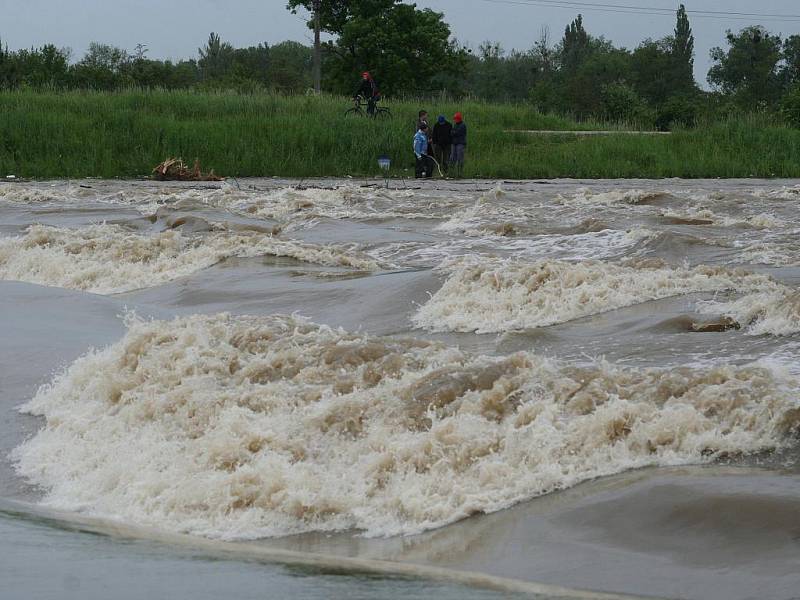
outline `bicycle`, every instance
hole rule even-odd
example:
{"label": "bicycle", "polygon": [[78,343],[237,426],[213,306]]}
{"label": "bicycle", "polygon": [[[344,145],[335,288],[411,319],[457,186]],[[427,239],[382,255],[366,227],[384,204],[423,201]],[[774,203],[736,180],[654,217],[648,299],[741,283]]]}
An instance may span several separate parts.
{"label": "bicycle", "polygon": [[362,102],[363,99],[360,95],[353,98],[354,106],[346,111],[345,112],[345,117],[368,117],[376,119],[387,119],[392,117],[391,113],[389,109],[385,107],[380,107],[376,106],[376,102],[372,101],[365,103]]}

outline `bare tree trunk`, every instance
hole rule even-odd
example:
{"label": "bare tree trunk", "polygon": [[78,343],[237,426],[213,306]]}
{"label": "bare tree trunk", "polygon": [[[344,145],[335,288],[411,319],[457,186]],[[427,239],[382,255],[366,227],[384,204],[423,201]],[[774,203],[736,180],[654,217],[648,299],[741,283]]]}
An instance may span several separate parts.
{"label": "bare tree trunk", "polygon": [[314,45],[313,70],[314,90],[316,94],[319,94],[321,90],[321,52],[320,29],[320,6],[321,0],[314,0],[313,6],[314,10]]}

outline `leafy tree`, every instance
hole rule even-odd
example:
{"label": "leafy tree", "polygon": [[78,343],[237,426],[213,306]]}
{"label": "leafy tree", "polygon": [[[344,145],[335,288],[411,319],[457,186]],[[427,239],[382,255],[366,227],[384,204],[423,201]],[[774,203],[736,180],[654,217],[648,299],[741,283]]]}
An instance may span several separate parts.
{"label": "leafy tree", "polygon": [[637,47],[632,56],[632,81],[637,91],[653,106],[661,106],[666,104],[675,96],[695,96],[698,90],[693,76],[694,62],[694,37],[684,4],[679,6],[674,35],[655,41],[648,39]]}
{"label": "leafy tree", "polygon": [[785,85],[788,87],[793,87],[800,84],[800,35],[792,35],[785,40],[783,46],[783,52],[784,64],[781,75]]}
{"label": "leafy tree", "polygon": [[685,7],[682,3],[677,12],[677,21],[673,36],[670,40],[670,55],[673,63],[669,73],[674,92],[693,92],[696,87],[694,79],[694,37]]}
{"label": "leafy tree", "polygon": [[503,90],[503,75],[502,71],[507,62],[504,56],[505,52],[500,44],[487,41],[479,45],[477,60],[471,65],[470,90],[479,97],[498,100]]}
{"label": "leafy tree", "polygon": [[92,42],[84,58],[71,69],[71,77],[75,85],[79,87],[86,87],[96,89],[111,90],[133,82],[125,77],[128,68],[131,62],[130,56],[125,50],[111,45]]}
{"label": "leafy tree", "polygon": [[600,114],[603,109],[602,91],[609,85],[625,83],[630,73],[630,55],[626,50],[614,48],[609,42],[601,38],[594,40],[589,57],[585,59],[576,72],[568,76],[563,87],[565,104],[562,109],[581,118]]}
{"label": "leafy tree", "polygon": [[80,64],[92,69],[109,71],[114,74],[120,74],[130,62],[131,58],[126,50],[111,45],[92,42],[87,53],[82,60]]}
{"label": "leafy tree", "polygon": [[782,56],[783,44],[780,35],[772,35],[761,26],[752,26],[741,30],[737,35],[728,30],[726,35],[728,50],[717,47],[711,50],[711,57],[714,64],[709,71],[708,78],[709,83],[729,95],[741,106],[748,108],[762,107],[772,105],[778,100],[781,89],[778,66]]}
{"label": "leafy tree", "polygon": [[538,64],[542,73],[547,74],[551,74],[555,69],[555,52],[551,45],[549,27],[543,26],[540,32],[540,36],[534,43],[531,53]]}
{"label": "leafy tree", "polygon": [[584,28],[582,15],[579,14],[577,18],[570,24],[566,27],[560,50],[561,68],[567,72],[575,72],[588,57],[591,52],[591,38]]}
{"label": "leafy tree", "polygon": [[[437,73],[458,67],[459,63],[449,42],[450,31],[441,14],[428,9],[419,10],[415,4],[405,4],[398,0],[325,0],[321,2],[320,19],[322,29],[336,37],[335,41],[326,43],[324,48],[328,54],[327,66],[327,82],[332,89],[341,92],[350,92],[355,87],[359,73],[367,69],[374,74],[383,92],[392,93],[429,90]],[[288,8],[295,10],[299,7],[312,8],[313,0],[289,0]]]}
{"label": "leafy tree", "polygon": [[69,51],[56,48],[53,44],[48,44],[39,48],[24,49],[16,52],[11,52],[0,44],[0,86],[14,87],[23,86],[42,87],[46,86],[59,88],[68,84],[69,60]]}
{"label": "leafy tree", "polygon": [[183,89],[196,85],[199,81],[199,73],[195,60],[175,62],[167,61],[143,59],[134,60],[129,70],[129,76],[137,87],[150,88]]}
{"label": "leafy tree", "polygon": [[232,57],[232,76],[238,80],[249,80],[265,86],[270,83],[271,56],[269,45],[265,43],[250,47],[234,49]]}
{"label": "leafy tree", "polygon": [[[322,30],[332,34],[340,33],[349,20],[365,10],[369,12],[378,13],[389,10],[398,0],[319,0],[320,6],[320,21]],[[287,8],[295,14],[298,8],[303,8],[310,12],[314,10],[314,0],[288,0]]]}
{"label": "leafy tree", "polygon": [[663,103],[676,91],[675,79],[669,76],[673,64],[672,41],[668,39],[655,41],[647,39],[635,49],[631,56],[631,81],[637,92],[651,104],[656,105]]}
{"label": "leafy tree", "polygon": [[294,41],[287,41],[270,47],[270,65],[269,78],[270,86],[285,91],[301,91],[312,87],[311,73],[312,69],[312,49]]}
{"label": "leafy tree", "polygon": [[205,80],[220,80],[229,74],[234,62],[234,49],[232,45],[226,42],[222,42],[220,36],[213,32],[209,36],[207,43],[204,47],[198,49],[199,56],[198,65],[200,70],[201,78]]}

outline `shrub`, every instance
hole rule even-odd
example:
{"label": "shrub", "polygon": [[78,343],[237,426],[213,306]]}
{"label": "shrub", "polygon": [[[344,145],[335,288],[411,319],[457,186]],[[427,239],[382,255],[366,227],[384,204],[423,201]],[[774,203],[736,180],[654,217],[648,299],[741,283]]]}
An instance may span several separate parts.
{"label": "shrub", "polygon": [[649,127],[653,125],[653,113],[646,103],[631,86],[625,83],[612,83],[603,87],[601,100],[604,119],[621,123],[629,123]]}
{"label": "shrub", "polygon": [[696,101],[684,97],[676,96],[666,101],[658,110],[656,121],[656,127],[661,131],[669,131],[675,127],[692,128],[696,126],[698,117],[697,110],[698,110]]}
{"label": "shrub", "polygon": [[785,120],[793,127],[800,128],[800,85],[786,94],[781,101],[781,113]]}

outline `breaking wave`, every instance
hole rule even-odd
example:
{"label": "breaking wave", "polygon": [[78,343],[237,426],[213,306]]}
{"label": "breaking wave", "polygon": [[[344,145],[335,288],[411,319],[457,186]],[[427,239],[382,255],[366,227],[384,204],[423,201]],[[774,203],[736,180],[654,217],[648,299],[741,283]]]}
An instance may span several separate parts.
{"label": "breaking wave", "polygon": [[739,259],[741,263],[760,264],[774,266],[795,266],[800,264],[800,243],[796,240],[797,231],[793,231],[781,238],[774,237],[769,240],[764,240],[750,243],[744,242],[734,242],[740,248]]}
{"label": "breaking wave", "polygon": [[43,203],[59,199],[61,194],[54,193],[49,190],[15,184],[5,184],[0,186],[0,199],[9,203],[32,204]]}
{"label": "breaking wave", "polygon": [[733,290],[747,291],[769,289],[778,289],[779,285],[766,276],[719,267],[699,266],[692,269],[671,267],[659,260],[652,259],[618,264],[590,261],[575,263],[547,259],[529,263],[508,260],[456,261],[441,267],[449,276],[443,285],[413,317],[415,325],[437,331],[455,331],[484,333],[501,332],[552,325],[649,301],[688,293]]}
{"label": "breaking wave", "polygon": [[540,235],[523,238],[508,238],[496,236],[472,237],[435,243],[423,242],[404,242],[381,245],[368,251],[369,255],[384,263],[417,267],[435,267],[447,261],[467,256],[474,258],[483,256],[488,260],[500,256],[531,260],[545,258],[552,258],[564,260],[603,259],[625,256],[631,248],[641,245],[656,234],[644,228],[631,231],[603,230],[596,232],[574,235]]}
{"label": "breaking wave", "polygon": [[739,227],[743,226],[758,229],[773,229],[786,225],[781,219],[769,213],[760,213],[755,215],[736,217],[720,215],[707,208],[696,208],[683,211],[664,211],[661,216],[670,224],[685,225],[713,225],[727,227]]}
{"label": "breaking wave", "polygon": [[369,187],[343,186],[332,189],[316,188],[301,189],[295,188],[284,188],[246,195],[211,195],[204,200],[208,204],[254,217],[278,220],[282,222],[319,217],[338,219],[384,219],[393,218],[422,219],[443,218],[451,213],[454,206],[459,206],[450,193],[444,198],[427,197],[422,203],[412,190],[387,190]]}
{"label": "breaking wave", "polygon": [[52,202],[61,205],[68,205],[92,203],[111,205],[122,205],[136,209],[147,215],[154,213],[159,207],[213,207],[248,216],[285,222],[324,217],[339,219],[401,218],[424,219],[448,217],[459,203],[451,191],[438,198],[427,195],[423,204],[412,190],[387,190],[376,187],[345,185],[332,188],[303,188],[291,187],[260,190],[239,187],[226,183],[219,185],[186,188],[182,186],[157,185],[132,187],[109,192],[94,188],[71,185],[47,187],[16,184],[0,186],[0,200],[24,204]]}
{"label": "breaking wave", "polygon": [[768,189],[758,189],[753,192],[754,197],[772,200],[788,200],[792,201],[800,199],[800,186],[782,186],[778,188]]}
{"label": "breaking wave", "polygon": [[22,237],[0,238],[0,279],[13,280],[83,290],[101,294],[111,294],[157,285],[202,270],[230,257],[251,257],[267,255],[290,257],[315,264],[375,271],[380,266],[375,260],[352,250],[334,246],[319,246],[278,239],[260,233],[213,233],[206,235],[185,235],[175,229],[152,235],[141,235],[119,225],[101,224],[77,230],[38,225],[30,226]]}
{"label": "breaking wave", "polygon": [[409,534],[442,526],[476,513],[489,512],[590,479],[644,466],[694,463],[786,447],[800,424],[795,382],[760,366],[647,370],[621,369],[603,363],[581,368],[560,365],[525,352],[501,359],[470,355],[435,342],[356,335],[288,317],[236,317],[217,315],[144,322],[129,318],[127,335],[114,346],[82,357],[21,409],[46,418],[44,428],[12,453],[19,473],[45,490],[47,506],[228,540],[311,532],[358,529],[371,536]]}
{"label": "breaking wave", "polygon": [[701,304],[702,312],[721,314],[733,320],[746,328],[747,333],[754,335],[772,335],[781,336],[790,335],[800,332],[800,292],[787,288],[767,292],[751,294],[729,302],[708,301]]}
{"label": "breaking wave", "polygon": [[560,204],[571,206],[609,206],[623,204],[635,205],[644,204],[655,204],[670,198],[669,194],[665,192],[635,189],[629,190],[614,190],[603,192],[596,192],[589,188],[580,188],[574,194],[569,196],[559,195],[555,200]]}

